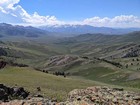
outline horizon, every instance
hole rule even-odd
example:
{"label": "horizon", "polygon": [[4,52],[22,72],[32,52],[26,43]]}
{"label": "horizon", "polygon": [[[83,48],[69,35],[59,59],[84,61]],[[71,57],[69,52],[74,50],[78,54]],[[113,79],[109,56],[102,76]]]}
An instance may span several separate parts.
{"label": "horizon", "polygon": [[39,26],[44,25],[48,26],[57,25],[88,25],[96,27],[102,27],[123,28],[140,28],[140,14],[139,12],[140,8],[139,3],[140,5],[140,1],[138,0],[129,1],[125,0],[121,1],[122,0],[113,1],[115,0],[110,0],[106,1],[102,0],[90,0],[82,1],[78,0],[74,1],[74,0],[69,1],[61,0],[57,1],[53,0],[52,1],[44,0],[39,0],[33,1],[35,0],[30,0],[30,4],[24,0],[3,0],[1,1],[0,2],[0,23],[7,23],[16,25],[33,26]]}
{"label": "horizon", "polygon": [[[74,24],[66,24],[58,25],[60,24],[50,25],[43,25],[37,26],[36,24],[36,26],[29,24],[19,24],[7,23],[4,22],[0,23],[1,24],[5,24],[15,26],[27,27],[31,27],[43,30],[46,30],[44,29],[39,28],[42,27],[50,27],[54,28],[56,26],[60,27],[63,26],[89,26],[95,28],[93,27],[98,28],[104,28],[117,29],[140,29],[140,27],[112,27],[98,26],[87,25],[85,24],[86,25]],[[135,31],[134,30],[134,32],[135,32]],[[131,33],[131,32],[130,31],[130,33]]]}

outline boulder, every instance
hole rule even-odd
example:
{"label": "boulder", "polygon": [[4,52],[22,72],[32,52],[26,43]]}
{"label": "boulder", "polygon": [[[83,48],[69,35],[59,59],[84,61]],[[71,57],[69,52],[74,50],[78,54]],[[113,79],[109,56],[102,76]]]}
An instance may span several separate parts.
{"label": "boulder", "polygon": [[4,68],[6,66],[7,62],[3,61],[0,61],[0,69]]}
{"label": "boulder", "polygon": [[13,98],[21,99],[25,99],[27,96],[28,98],[29,92],[25,90],[24,89],[23,87],[17,87],[11,88],[6,86],[2,84],[0,84],[0,100],[3,101],[7,101]]}

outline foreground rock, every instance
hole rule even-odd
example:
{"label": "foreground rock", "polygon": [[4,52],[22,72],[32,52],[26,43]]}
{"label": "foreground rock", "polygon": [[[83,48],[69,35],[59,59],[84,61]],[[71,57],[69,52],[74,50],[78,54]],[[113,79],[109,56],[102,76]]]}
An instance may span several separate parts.
{"label": "foreground rock", "polygon": [[122,89],[116,88],[100,87],[90,87],[86,89],[76,89],[70,92],[68,96],[69,96],[68,102],[67,105],[140,105],[140,94],[138,94],[130,92],[125,91]]}
{"label": "foreground rock", "polygon": [[9,87],[8,87],[2,84],[0,84],[0,101],[4,101],[3,102],[15,99],[25,99],[27,96],[28,98],[29,92],[26,91],[26,89],[25,91],[23,87],[11,87],[13,88]]}
{"label": "foreground rock", "polygon": [[29,98],[25,100],[15,100],[10,102],[4,103],[0,103],[2,105],[140,105],[140,94],[131,92],[123,91],[125,90],[117,88],[99,87],[90,87],[86,89],[76,89],[72,91],[68,94],[68,98],[67,101],[63,102],[57,102],[56,100],[52,100],[46,99],[42,97],[35,97]]}
{"label": "foreground rock", "polygon": [[15,100],[8,102],[1,102],[0,105],[56,105],[57,103],[57,102],[49,100],[50,99],[47,99],[39,97],[32,97],[32,98],[24,100]]}

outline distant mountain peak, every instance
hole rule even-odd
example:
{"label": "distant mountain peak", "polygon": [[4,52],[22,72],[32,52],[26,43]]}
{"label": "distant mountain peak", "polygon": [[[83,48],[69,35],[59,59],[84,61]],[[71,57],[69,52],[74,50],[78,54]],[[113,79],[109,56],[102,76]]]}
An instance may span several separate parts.
{"label": "distant mountain peak", "polygon": [[5,37],[12,36],[18,36],[33,37],[39,37],[41,35],[46,35],[47,33],[48,32],[43,30],[30,26],[26,26],[28,27],[17,25],[13,25],[5,23],[0,23],[0,35],[4,36],[3,37],[7,36]]}
{"label": "distant mountain peak", "polygon": [[0,23],[0,26],[13,26],[10,24],[4,23]]}
{"label": "distant mountain peak", "polygon": [[96,27],[88,25],[74,25],[67,24],[63,25],[59,25],[45,26],[41,26],[38,28],[49,31],[50,32],[54,32],[66,34],[73,35],[77,34],[75,35],[90,33],[95,34],[95,33],[110,34],[117,34],[115,35],[125,34],[135,31],[140,31],[140,28],[125,28],[127,29],[119,28],[117,30],[117,28],[101,27]]}

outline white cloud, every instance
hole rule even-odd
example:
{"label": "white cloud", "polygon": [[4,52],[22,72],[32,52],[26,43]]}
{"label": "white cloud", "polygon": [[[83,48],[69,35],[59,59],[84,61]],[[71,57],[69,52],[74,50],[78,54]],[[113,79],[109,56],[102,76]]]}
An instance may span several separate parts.
{"label": "white cloud", "polygon": [[[97,16],[95,17],[85,19],[82,21],[78,21],[66,22],[58,20],[55,16],[42,16],[35,12],[33,14],[29,14],[26,10],[19,5],[18,4],[20,0],[0,0],[0,22],[6,22],[20,24],[18,23],[22,24],[37,25],[53,25],[57,24],[58,25],[67,24],[76,25],[74,24],[85,25],[89,25],[101,27],[101,26],[108,27],[140,27],[140,18],[136,16],[132,15],[123,15],[117,16],[113,18],[106,17],[102,18]],[[14,5],[17,4],[16,6]]]}
{"label": "white cloud", "polygon": [[54,16],[41,16],[36,12],[32,15],[31,15],[24,17],[23,18],[24,21],[31,24],[45,24],[49,25],[62,24],[63,22],[56,20],[58,19]]}
{"label": "white cloud", "polygon": [[[43,24],[52,25],[56,24],[60,24],[64,23],[58,20],[57,19],[55,16],[40,16],[37,12],[33,12],[35,13],[31,15],[19,5],[15,6],[14,5],[19,3],[20,0],[1,0],[0,3],[0,11],[5,14],[8,14],[6,15],[5,16],[5,17],[10,15],[17,18],[19,19],[17,20],[21,19],[21,23],[25,23],[34,25],[37,24]],[[9,22],[12,23],[12,22],[13,21]],[[15,23],[15,20],[14,21]]]}
{"label": "white cloud", "polygon": [[0,6],[0,11],[4,13],[8,13],[1,7]]}
{"label": "white cloud", "polygon": [[132,15],[119,15],[121,16],[117,16],[113,18],[110,18],[106,17],[102,18],[98,17],[88,18],[83,21],[83,24],[86,24],[95,26],[99,26],[112,27],[140,27],[140,18],[137,17]]}
{"label": "white cloud", "polygon": [[[14,5],[17,4],[20,0],[0,0],[0,8],[1,8],[1,10],[4,10],[4,11],[1,11],[5,13],[6,12],[7,13],[11,12],[9,11],[10,9],[14,9]],[[6,11],[4,12],[4,11]]]}

